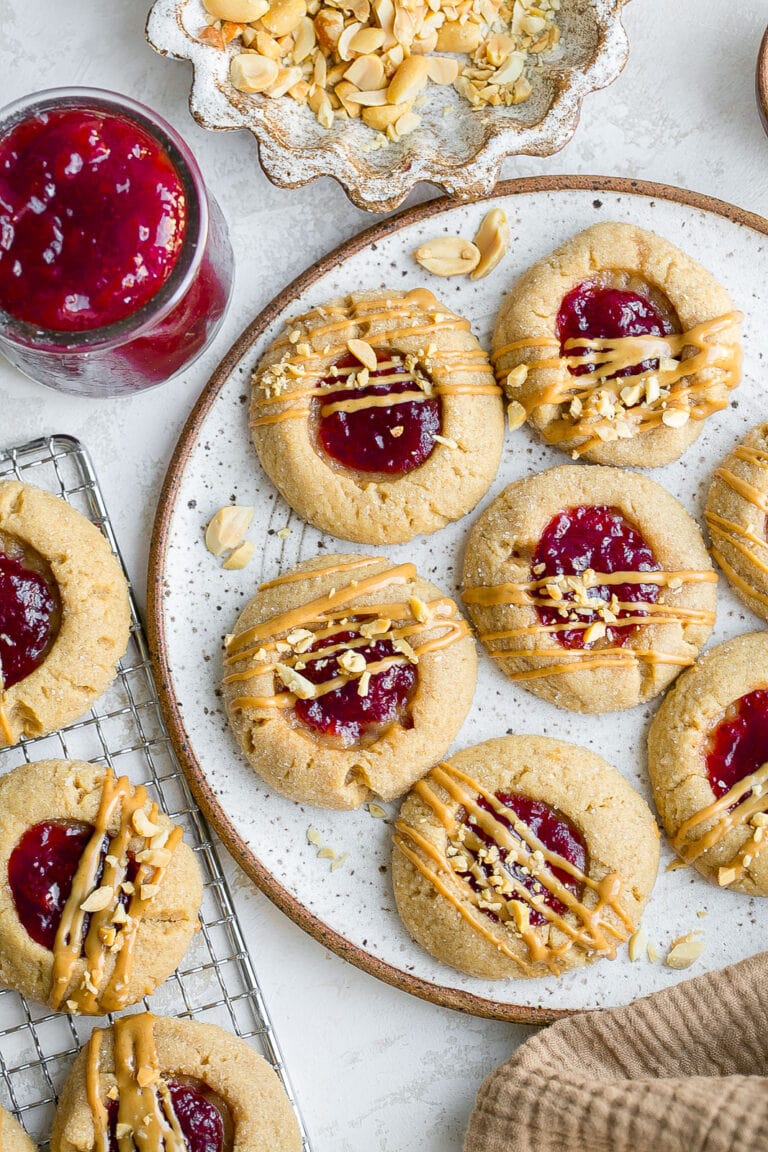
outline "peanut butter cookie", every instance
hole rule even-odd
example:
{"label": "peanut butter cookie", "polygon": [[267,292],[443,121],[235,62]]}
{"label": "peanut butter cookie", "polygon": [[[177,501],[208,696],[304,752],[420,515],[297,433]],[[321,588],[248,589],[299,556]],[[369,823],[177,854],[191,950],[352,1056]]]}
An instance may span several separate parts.
{"label": "peanut butter cookie", "polygon": [[0,1149],[4,1152],[35,1152],[35,1146],[32,1141],[18,1121],[4,1109],[0,1106]]}
{"label": "peanut butter cookie", "polygon": [[298,801],[338,809],[355,808],[376,795],[389,800],[401,794],[447,750],[469,710],[476,681],[476,649],[470,631],[452,600],[418,576],[413,564],[392,565],[384,558],[324,554],[263,585],[243,611],[227,644],[224,697],[230,722],[242,749],[255,771],[279,792]]}
{"label": "peanut butter cookie", "polygon": [[66,502],[43,490],[13,480],[0,483],[0,748],[14,744],[22,737],[37,737],[74,721],[102,694],[114,677],[117,662],[126,650],[130,621],[126,580],[102,533]]}
{"label": "peanut butter cookie", "polygon": [[768,620],[768,470],[768,422],[751,430],[740,445],[733,450],[722,466],[716,469],[708,495],[705,515],[712,543],[712,554],[740,599],[762,619]]}
{"label": "peanut butter cookie", "polygon": [[166,979],[182,959],[198,926],[198,914],[202,899],[202,878],[192,850],[181,841],[181,831],[149,801],[146,790],[100,766],[77,761],[51,760],[22,765],[0,779],[0,982],[57,1010],[98,1015],[135,1003]]}
{"label": "peanut butter cookie", "polygon": [[130,1138],[146,1152],[300,1152],[301,1136],[287,1097],[272,1067],[247,1044],[216,1025],[142,1013],[119,1018],[110,1029],[96,1029],[76,1059],[62,1093],[51,1138],[51,1152],[102,1152]]}
{"label": "peanut butter cookie", "polygon": [[571,744],[536,736],[515,736],[490,740],[456,754],[415,785],[403,805],[396,826],[392,878],[398,910],[411,936],[436,958],[472,976],[493,979],[555,975],[603,957],[612,958],[636,928],[655,881],[659,857],[659,833],[648,806],[619,773],[597,755]]}
{"label": "peanut butter cookie", "polygon": [[651,726],[648,743],[650,773],[656,804],[668,835],[680,858],[718,885],[753,896],[768,896],[768,733],[768,632],[741,635],[708,651],[694,667],[685,672],[663,702]]}
{"label": "peanut butter cookie", "polygon": [[727,405],[730,391],[738,385],[741,376],[740,313],[735,312],[729,294],[705,268],[661,236],[627,223],[602,223],[586,229],[529,269],[514,286],[500,309],[493,340],[493,358],[499,380],[512,403],[509,419],[520,424],[527,419],[546,441],[578,457],[604,464],[656,467],[678,458],[700,433],[706,418]]}
{"label": "peanut butter cookie", "polygon": [[606,467],[562,466],[510,484],[480,517],[471,532],[465,554],[462,595],[486,651],[511,680],[560,707],[582,712],[599,713],[632,707],[659,694],[696,656],[711,632],[715,617],[717,579],[696,523],[669,493],[640,474]]}
{"label": "peanut butter cookie", "polygon": [[432,533],[469,512],[489,488],[499,465],[504,432],[503,404],[485,352],[471,332],[469,322],[452,312],[424,288],[407,292],[387,291],[356,293],[313,309],[290,323],[287,332],[269,348],[254,375],[250,419],[254,443],[265,471],[297,513],[315,527],[345,539],[374,544],[406,542],[419,533]]}

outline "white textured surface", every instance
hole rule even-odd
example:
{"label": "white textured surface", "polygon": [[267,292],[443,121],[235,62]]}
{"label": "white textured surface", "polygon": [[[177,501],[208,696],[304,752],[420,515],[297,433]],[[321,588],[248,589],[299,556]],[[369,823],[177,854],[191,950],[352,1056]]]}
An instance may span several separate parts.
{"label": "white textured surface", "polygon": [[[329,179],[294,192],[274,190],[258,170],[255,145],[245,133],[207,134],[192,123],[187,112],[188,68],[159,59],[142,41],[147,0],[95,5],[88,0],[0,0],[0,98],[10,100],[39,87],[77,83],[115,87],[150,103],[170,119],[195,148],[207,178],[230,221],[239,265],[235,303],[214,347],[187,377],[133,401],[89,402],[56,395],[29,382],[0,363],[0,437],[5,445],[45,432],[68,431],[83,438],[94,455],[125,555],[142,599],[151,522],[166,462],[187,412],[209,372],[250,317],[311,261],[370,222]],[[479,1082],[527,1033],[524,1028],[472,1019],[419,1002],[343,964],[285,920],[233,866],[230,870],[248,938],[318,1152],[459,1152],[468,1111]],[[580,130],[562,153],[545,161],[523,159],[505,164],[504,176],[575,171],[645,177],[694,188],[768,213],[768,144],[758,125],[753,96],[754,61],[767,12],[765,0],[744,0],[737,7],[715,0],[633,0],[624,16],[633,49],[626,71],[611,88],[586,99]]]}

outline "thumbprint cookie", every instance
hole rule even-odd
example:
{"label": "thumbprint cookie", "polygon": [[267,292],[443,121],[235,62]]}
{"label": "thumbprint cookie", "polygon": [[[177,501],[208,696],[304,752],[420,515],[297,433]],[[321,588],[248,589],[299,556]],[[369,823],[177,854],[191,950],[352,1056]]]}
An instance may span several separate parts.
{"label": "thumbprint cookie", "polygon": [[21,738],[39,737],[77,719],[109,685],[128,642],[130,619],[127,585],[121,569],[102,533],[71,506],[49,492],[15,481],[0,482],[0,747],[13,745]]}
{"label": "thumbprint cookie", "polygon": [[440,764],[414,786],[402,806],[394,834],[393,878],[397,909],[413,938],[437,959],[471,975],[491,979],[556,975],[604,957],[613,959],[637,927],[655,881],[659,857],[659,832],[647,804],[619,773],[598,756],[580,747],[545,737],[513,736],[481,742]]}
{"label": "thumbprint cookie", "polygon": [[182,832],[148,798],[144,786],[134,787],[125,776],[116,778],[112,769],[81,762],[51,760],[22,765],[0,780],[0,982],[59,1011],[96,1015],[118,1010],[141,999],[167,978],[181,961],[198,926],[203,884],[193,852],[182,840]]}
{"label": "thumbprint cookie", "polygon": [[705,516],[712,543],[712,554],[739,598],[760,617],[768,621],[768,422],[751,430],[740,445],[733,450],[722,466],[716,469],[707,499]]}
{"label": "thumbprint cookie", "polygon": [[488,655],[510,679],[559,707],[589,714],[630,708],[659,694],[685,666],[691,665],[711,632],[715,617],[717,579],[697,524],[671,494],[640,474],[606,467],[561,466],[510,484],[475,523],[465,552],[462,596]]}
{"label": "thumbprint cookie", "polygon": [[705,419],[726,405],[741,376],[740,313],[735,311],[728,293],[704,267],[664,238],[627,223],[603,223],[583,231],[529,269],[512,288],[498,315],[493,342],[493,358],[498,378],[511,401],[510,422],[521,424],[527,419],[545,441],[581,458],[604,464],[655,467],[677,459],[701,432]]}
{"label": "thumbprint cookie", "polygon": [[302,1143],[297,1123],[286,1094],[273,1068],[245,1042],[213,1024],[141,1013],[117,1019],[110,1028],[97,1028],[77,1057],[62,1092],[51,1139],[51,1152],[107,1152],[111,1149],[136,1148],[146,1152],[300,1152]]}
{"label": "thumbprint cookie", "polygon": [[336,809],[356,808],[375,795],[389,801],[406,791],[448,748],[469,710],[476,682],[476,649],[468,626],[452,600],[418,576],[412,563],[392,565],[386,559],[346,555],[317,556],[261,587],[240,616],[226,643],[224,697],[230,722],[244,754],[260,777],[282,794],[298,801]]}
{"label": "thumbprint cookie", "polygon": [[648,736],[649,767],[656,805],[672,844],[680,859],[720,886],[754,896],[768,896],[768,737],[768,632],[741,635],[710,650],[689,670],[683,674],[656,714]]}
{"label": "thumbprint cookie", "polygon": [[0,1149],[4,1152],[35,1152],[35,1146],[32,1141],[18,1121],[4,1109],[0,1106]]}
{"label": "thumbprint cookie", "polygon": [[432,533],[469,512],[489,488],[499,465],[504,432],[503,403],[486,355],[471,331],[469,322],[452,312],[424,288],[407,292],[387,291],[356,293],[313,309],[289,323],[287,332],[270,347],[254,374],[250,421],[254,443],[264,469],[296,513],[318,529],[352,541],[377,544],[406,542],[419,533]]}

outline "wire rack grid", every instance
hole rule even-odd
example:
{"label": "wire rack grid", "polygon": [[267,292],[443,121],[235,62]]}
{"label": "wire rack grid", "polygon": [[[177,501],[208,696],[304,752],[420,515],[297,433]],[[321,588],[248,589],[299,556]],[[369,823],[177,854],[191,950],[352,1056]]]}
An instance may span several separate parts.
{"label": "wire rack grid", "polygon": [[[0,751],[0,775],[25,762],[50,758],[80,759],[113,766],[117,775],[128,775],[134,784],[143,783],[165,813],[183,827],[185,839],[196,853],[205,880],[200,929],[178,971],[143,1002],[149,1012],[214,1022],[244,1038],[265,1057],[280,1077],[296,1114],[302,1135],[304,1152],[310,1152],[309,1142],[225,879],[211,831],[194,802],[163,723],[146,642],[135,603],[131,595],[131,638],[114,683],[85,717],[58,732]],[[7,989],[0,989],[0,1102],[17,1116],[37,1144],[46,1148],[58,1095],[73,1059],[99,1020],[52,1012]],[[75,438],[57,434],[0,453],[0,480],[17,479],[54,492],[99,526],[119,560],[120,554],[89,454]]]}

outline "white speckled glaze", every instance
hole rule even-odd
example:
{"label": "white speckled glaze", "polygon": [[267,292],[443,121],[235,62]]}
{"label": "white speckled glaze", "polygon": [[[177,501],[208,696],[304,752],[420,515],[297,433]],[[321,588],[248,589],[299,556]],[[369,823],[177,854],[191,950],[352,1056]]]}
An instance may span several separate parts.
{"label": "white speckled glaze", "polygon": [[430,181],[455,196],[475,196],[490,192],[498,179],[502,160],[513,155],[550,155],[564,146],[576,129],[584,96],[613,82],[626,62],[630,46],[619,15],[626,0],[568,0],[557,17],[563,34],[557,50],[532,69],[533,93],[528,101],[516,107],[475,110],[450,87],[430,86],[428,101],[418,108],[423,122],[416,132],[382,150],[368,150],[376,135],[359,120],[337,121],[330,132],[320,128],[310,110],[285,97],[277,100],[238,92],[229,80],[229,60],[236,51],[234,43],[224,52],[197,39],[198,31],[205,26],[203,0],[155,0],[147,22],[147,39],[159,53],[191,61],[194,75],[189,107],[200,124],[211,129],[249,128],[259,142],[261,163],[268,177],[279,186],[298,187],[324,174],[338,180],[358,207],[381,212],[396,208],[419,181]]}
{"label": "white speckled glaze", "polygon": [[[260,782],[240,755],[217,697],[223,637],[260,580],[272,578],[322,547],[336,551],[340,543],[309,528],[290,511],[261,470],[248,436],[246,399],[251,368],[280,325],[276,320],[239,361],[211,406],[189,454],[170,518],[161,602],[171,682],[191,748],[237,839],[303,907],[360,950],[364,968],[367,955],[426,982],[434,999],[444,1002],[443,987],[492,1001],[474,1009],[514,1018],[517,1008],[581,1009],[622,1003],[678,980],[681,974],[643,960],[630,964],[625,949],[615,962],[603,962],[560,979],[490,983],[463,976],[434,961],[410,940],[395,913],[389,873],[390,827],[366,813],[332,813],[300,806],[279,797]],[[768,292],[768,237],[709,211],[653,196],[582,189],[524,192],[473,205],[458,205],[390,232],[322,275],[285,311],[284,316],[352,289],[425,284],[471,320],[475,332],[487,346],[496,309],[508,285],[532,262],[578,230],[600,220],[631,221],[667,236],[712,268],[745,314],[745,378],[729,409],[709,420],[700,438],[679,462],[648,474],[680,499],[699,522],[711,471],[752,424],[765,417],[762,376],[763,325]],[[454,748],[510,732],[547,734],[595,749],[613,764],[649,798],[644,741],[655,705],[597,718],[561,712],[510,683],[482,652],[476,700]],[[673,856],[665,843],[659,878],[643,926],[662,954],[673,938],[695,929],[702,931],[706,949],[695,971],[720,967],[765,947],[760,901],[713,889],[693,870],[664,871]],[[471,235],[492,203],[505,209],[511,225],[511,249],[500,266],[486,281],[439,280],[419,271],[409,255],[419,242],[443,232]],[[243,572],[224,572],[204,549],[202,529],[213,512],[231,499],[258,508],[250,534],[257,542],[256,560]],[[422,573],[454,594],[462,550],[476,513],[439,533],[387,551],[393,561],[414,560]],[[507,437],[501,469],[482,508],[513,479],[565,461],[564,455],[540,445],[526,428]],[[720,578],[714,643],[761,626]],[[337,852],[350,852],[346,863],[332,873],[305,839],[311,824]],[[284,540],[275,531],[287,525],[292,531]],[[372,551],[344,543],[344,550]]]}

